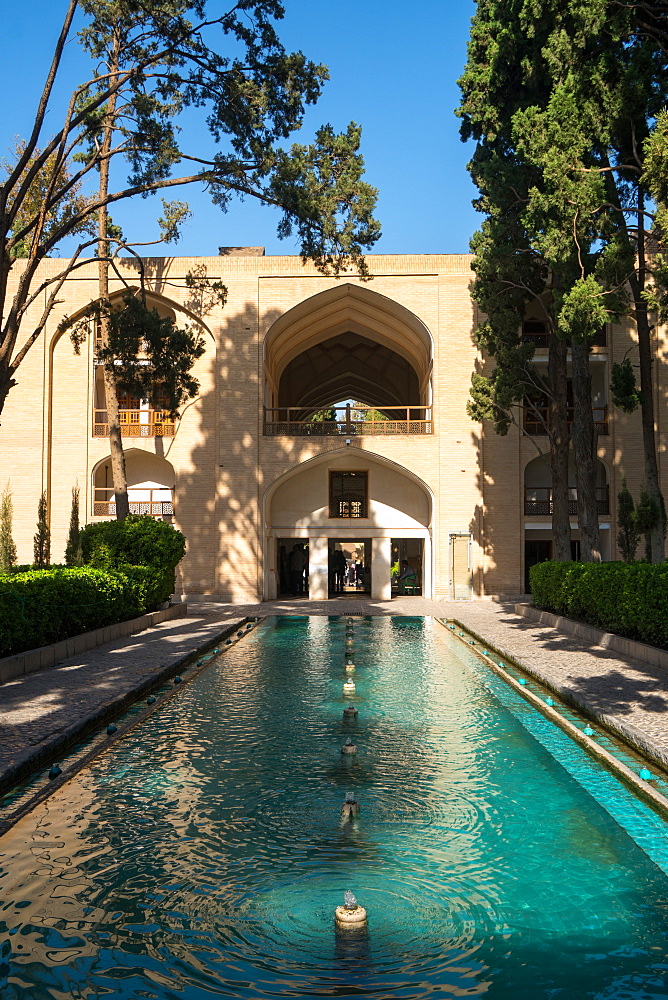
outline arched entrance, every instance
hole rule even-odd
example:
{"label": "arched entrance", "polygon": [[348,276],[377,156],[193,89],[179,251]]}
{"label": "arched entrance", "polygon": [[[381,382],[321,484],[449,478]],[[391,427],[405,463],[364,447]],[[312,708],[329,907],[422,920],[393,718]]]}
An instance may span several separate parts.
{"label": "arched entrance", "polygon": [[[401,590],[432,596],[432,557],[431,534],[432,497],[428,488],[419,478],[390,460],[354,447],[345,447],[312,459],[288,471],[269,487],[264,498],[264,598],[275,599],[282,589],[281,566],[281,545],[287,550],[300,549],[303,554],[305,587],[311,600],[326,599],[331,590],[332,555],[335,548],[352,548],[362,554],[364,576],[371,598],[387,601],[392,595],[393,561],[409,555],[416,580],[406,581]],[[296,583],[294,577],[290,582],[293,589]]]}

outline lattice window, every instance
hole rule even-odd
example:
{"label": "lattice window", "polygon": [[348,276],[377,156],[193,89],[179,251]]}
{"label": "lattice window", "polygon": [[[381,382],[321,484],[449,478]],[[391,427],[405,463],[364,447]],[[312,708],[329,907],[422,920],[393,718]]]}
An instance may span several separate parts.
{"label": "lattice window", "polygon": [[329,516],[333,518],[366,518],[368,514],[368,475],[366,471],[330,471],[329,494],[330,499],[329,508]]}

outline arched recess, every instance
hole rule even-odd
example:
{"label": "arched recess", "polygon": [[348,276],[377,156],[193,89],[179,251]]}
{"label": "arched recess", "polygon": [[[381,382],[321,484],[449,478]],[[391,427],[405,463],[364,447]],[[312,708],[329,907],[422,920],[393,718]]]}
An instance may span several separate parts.
{"label": "arched recess", "polygon": [[[263,500],[264,548],[264,597],[276,597],[276,542],[278,538],[308,539],[311,548],[317,544],[327,546],[327,540],[366,538],[381,544],[397,537],[419,539],[423,542],[423,573],[422,591],[425,596],[432,596],[433,566],[432,525],[433,493],[424,481],[400,465],[378,454],[354,447],[344,447],[319,455],[288,470],[267,487]],[[329,516],[329,473],[336,470],[368,471],[368,516],[364,518],[333,518]]]}
{"label": "arched recess", "polygon": [[[171,463],[164,458],[152,452],[136,448],[125,449],[126,472],[131,513],[148,514],[153,516],[172,519],[173,511],[175,484],[175,472]],[[93,515],[113,518],[116,512],[111,467],[111,458],[107,456],[95,465],[92,473],[93,485]]]}
{"label": "arched recess", "polygon": [[273,324],[265,337],[264,353],[267,407],[302,406],[313,409],[326,405],[346,396],[376,405],[431,404],[430,388],[433,354],[432,338],[426,326],[414,313],[388,297],[356,284],[344,283],[315,295],[293,307]]}
{"label": "arched recess", "polygon": [[[549,453],[537,457],[528,462],[524,471],[524,513],[530,515],[550,515],[552,511],[552,480]],[[608,469],[600,458],[597,462],[596,490],[599,515],[607,515],[609,511],[608,482]],[[568,476],[569,498],[569,511],[571,515],[577,514],[577,495],[574,459],[572,453],[569,456]]]}

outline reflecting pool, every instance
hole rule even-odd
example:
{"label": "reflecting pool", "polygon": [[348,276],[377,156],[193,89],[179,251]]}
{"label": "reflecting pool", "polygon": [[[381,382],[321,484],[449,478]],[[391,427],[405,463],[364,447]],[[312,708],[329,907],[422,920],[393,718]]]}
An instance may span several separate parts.
{"label": "reflecting pool", "polygon": [[[144,725],[113,747],[0,840],[0,994],[2,1000],[263,998],[268,997],[489,998],[635,1000],[668,996],[668,842],[663,822],[501,681],[471,651],[431,618],[355,618],[354,673],[344,671],[346,618],[284,617],[267,620],[219,658]],[[334,912],[350,889],[368,912],[368,934],[335,932]],[[357,720],[344,720],[343,682],[354,678]],[[358,818],[342,824],[340,807],[349,791],[362,806]],[[349,735],[358,749],[355,755],[340,753]]]}

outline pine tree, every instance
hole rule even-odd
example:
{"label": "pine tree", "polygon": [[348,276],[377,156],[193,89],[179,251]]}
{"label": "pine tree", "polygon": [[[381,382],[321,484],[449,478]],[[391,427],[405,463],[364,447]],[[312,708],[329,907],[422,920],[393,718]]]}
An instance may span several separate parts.
{"label": "pine tree", "polygon": [[15,544],[12,537],[12,526],[13,506],[9,483],[8,481],[0,498],[0,571],[8,572],[17,560],[17,553]]}
{"label": "pine tree", "polygon": [[[255,199],[280,209],[279,237],[298,236],[301,255],[325,273],[339,274],[352,265],[364,279],[368,276],[362,252],[380,237],[380,226],[372,216],[377,192],[362,180],[363,160],[359,153],[361,128],[353,122],[338,134],[328,124],[318,129],[311,144],[286,143],[303,126],[307,107],[318,100],[328,69],[284,48],[274,25],[284,16],[280,0],[241,0],[223,12],[213,0],[69,0],[29,137],[20,146],[0,190],[0,409],[16,383],[15,372],[40,336],[67,277],[96,246],[98,262],[109,261],[124,241],[116,225],[101,223],[96,237],[86,230],[96,216],[100,222],[110,204],[193,183],[203,185],[223,213],[234,197]],[[59,72],[77,14],[78,39],[91,58],[93,69],[87,84],[75,87],[65,116],[58,121],[52,99],[61,85]],[[39,266],[66,236],[78,232],[86,235],[71,257],[45,278],[38,277]],[[198,138],[199,128],[182,128],[178,121],[186,114],[205,119],[214,145],[211,153]],[[170,232],[188,209],[181,203],[167,202],[160,230]],[[81,204],[68,198],[76,188],[86,200]],[[43,302],[36,319],[30,304]],[[123,177],[121,162],[128,164],[129,176]]]}
{"label": "pine tree", "polygon": [[46,492],[43,492],[38,503],[38,514],[37,529],[34,539],[34,568],[47,568],[50,564],[50,530],[47,519],[47,505]]}
{"label": "pine tree", "polygon": [[65,561],[67,566],[77,566],[82,565],[83,561],[80,534],[79,507],[80,490],[77,484],[72,490],[72,503],[69,530],[65,554]]}
{"label": "pine tree", "polygon": [[622,487],[618,494],[617,520],[618,524],[617,544],[623,560],[628,563],[634,562],[640,534],[638,528],[635,507],[633,498],[627,486],[626,478],[622,479]]}

